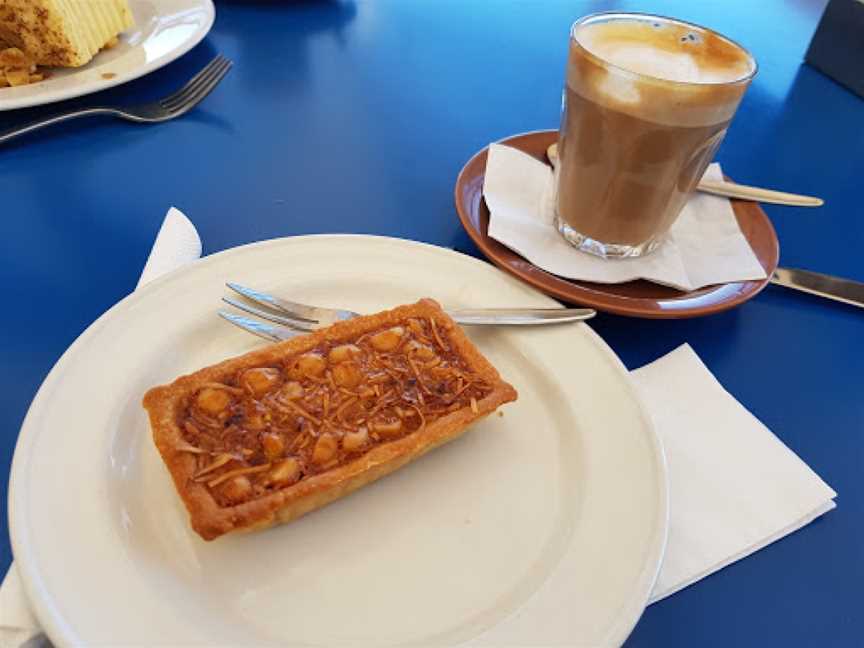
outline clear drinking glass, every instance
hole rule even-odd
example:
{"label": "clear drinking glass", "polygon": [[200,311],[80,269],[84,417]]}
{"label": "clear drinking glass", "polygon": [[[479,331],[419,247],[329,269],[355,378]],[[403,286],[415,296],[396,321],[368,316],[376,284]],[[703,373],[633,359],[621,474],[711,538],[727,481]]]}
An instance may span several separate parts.
{"label": "clear drinking glass", "polygon": [[556,224],[563,237],[578,249],[607,258],[639,257],[659,247],[714,155],[757,68],[754,58],[742,46],[711,30],[671,18],[635,13],[601,13],[584,17],[572,25],[558,149]]}

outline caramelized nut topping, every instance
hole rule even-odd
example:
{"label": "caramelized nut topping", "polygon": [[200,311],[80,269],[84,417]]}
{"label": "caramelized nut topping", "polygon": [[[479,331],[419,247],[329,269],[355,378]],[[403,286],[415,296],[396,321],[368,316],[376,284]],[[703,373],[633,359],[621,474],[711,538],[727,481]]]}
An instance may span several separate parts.
{"label": "caramelized nut topping", "polygon": [[262,443],[264,454],[270,461],[274,461],[282,457],[285,450],[285,443],[281,436],[278,434],[272,432],[262,435]]}
{"label": "caramelized nut topping", "polygon": [[296,458],[292,457],[284,460],[274,467],[269,474],[269,481],[273,484],[279,486],[286,486],[294,483],[300,478],[301,470],[299,461]]}
{"label": "caramelized nut topping", "polygon": [[275,387],[281,380],[281,374],[279,370],[274,368],[255,368],[243,372],[240,381],[243,387],[251,394],[257,397],[262,396]]}
{"label": "caramelized nut topping", "polygon": [[199,392],[196,402],[197,407],[204,413],[211,416],[216,416],[227,409],[231,402],[231,396],[224,390],[206,387]]}
{"label": "caramelized nut topping", "polygon": [[0,87],[11,86],[19,86],[40,81],[44,78],[44,74],[37,74],[37,68],[33,61],[20,49],[16,47],[10,47],[3,49],[0,44]]}
{"label": "caramelized nut topping", "polygon": [[385,417],[381,417],[377,420],[372,422],[371,426],[373,431],[386,438],[394,437],[399,435],[402,429],[402,420],[396,416],[389,416]]}
{"label": "caramelized nut topping", "polygon": [[239,503],[247,499],[252,493],[252,485],[248,477],[241,475],[234,478],[224,483],[220,490],[221,494],[230,502],[235,503]]}
{"label": "caramelized nut topping", "polygon": [[410,356],[421,360],[428,361],[433,359],[437,356],[435,350],[424,344],[415,340],[411,340],[410,342],[406,343],[404,349],[406,354]]}
{"label": "caramelized nut topping", "polygon": [[336,343],[327,342],[306,353],[289,358],[282,366],[257,367],[221,377],[217,382],[204,384],[189,400],[178,421],[185,437],[180,450],[197,462],[193,480],[209,489],[219,506],[231,506],[260,497],[352,461],[381,444],[390,443],[422,430],[427,424],[463,408],[477,409],[477,405],[493,388],[471,372],[465,360],[450,349],[447,324],[414,317],[401,326],[395,326]]}
{"label": "caramelized nut topping", "polygon": [[351,388],[355,387],[361,383],[363,379],[363,375],[358,365],[352,362],[346,362],[333,368],[333,379],[336,384],[341,387]]}
{"label": "caramelized nut topping", "polygon": [[372,336],[370,341],[374,349],[378,351],[386,352],[395,350],[401,342],[404,332],[403,327],[394,327],[380,332]]}
{"label": "caramelized nut topping", "polygon": [[365,426],[361,426],[357,429],[346,433],[342,439],[342,447],[347,453],[356,452],[364,447],[368,442],[368,431]]}
{"label": "caramelized nut topping", "polygon": [[290,381],[283,385],[280,391],[280,396],[288,400],[301,398],[303,396],[304,392],[302,385],[296,381]]}
{"label": "caramelized nut topping", "polygon": [[329,434],[323,434],[317,441],[313,450],[312,459],[315,463],[320,465],[325,464],[335,457],[338,447],[338,442],[336,438]]}
{"label": "caramelized nut topping", "polygon": [[353,344],[344,344],[332,348],[327,356],[330,363],[337,363],[344,362],[358,356],[362,353],[361,349],[357,346]]}
{"label": "caramelized nut topping", "polygon": [[314,353],[306,353],[295,359],[288,368],[288,374],[294,380],[301,380],[305,378],[311,378],[320,377],[324,372],[327,366],[327,362],[320,354]]}

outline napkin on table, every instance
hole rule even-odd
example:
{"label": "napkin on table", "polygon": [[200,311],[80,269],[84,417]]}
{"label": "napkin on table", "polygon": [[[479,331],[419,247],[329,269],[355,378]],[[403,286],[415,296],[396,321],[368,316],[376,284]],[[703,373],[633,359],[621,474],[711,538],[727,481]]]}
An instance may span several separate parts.
{"label": "napkin on table", "polygon": [[[172,207],[167,213],[158,233],[135,290],[152,280],[199,258],[202,251],[202,245],[196,228],[182,212]],[[51,644],[42,632],[37,621],[30,610],[23,587],[14,562],[13,561],[0,587],[0,648],[50,648]]]}
{"label": "napkin on table", "polygon": [[666,554],[651,599],[653,603],[795,531],[834,507],[835,492],[769,430],[725,390],[689,346],[685,344],[663,357],[630,373],[636,389],[652,418],[666,454],[669,485],[670,520]]}
{"label": "napkin on table", "polygon": [[202,244],[196,228],[182,212],[171,206],[157,234],[155,241],[136,286],[136,290],[152,280],[199,258],[202,252]]}
{"label": "napkin on table", "polygon": [[[673,225],[666,241],[655,251],[641,258],[606,260],[574,249],[558,232],[554,224],[554,184],[552,168],[515,148],[493,143],[489,148],[483,191],[484,197],[490,210],[489,236],[515,251],[540,268],[565,278],[602,283],[620,283],[640,278],[687,291],[707,285],[743,280],[764,279],[766,274],[739,228],[728,199],[697,193],[692,196]],[[706,172],[706,179],[723,180],[719,164],[711,164]]]}
{"label": "napkin on table", "polygon": [[[806,524],[834,507],[834,492],[789,449],[724,389],[687,344],[662,358],[631,373],[635,387],[652,418],[665,449],[670,483],[670,524],[667,551],[651,600],[656,601],[759,549]],[[39,648],[49,645],[32,615],[13,562],[0,589],[0,648]],[[159,233],[144,272],[149,280],[192,261],[200,256],[201,244],[193,225],[177,210],[171,208]]]}

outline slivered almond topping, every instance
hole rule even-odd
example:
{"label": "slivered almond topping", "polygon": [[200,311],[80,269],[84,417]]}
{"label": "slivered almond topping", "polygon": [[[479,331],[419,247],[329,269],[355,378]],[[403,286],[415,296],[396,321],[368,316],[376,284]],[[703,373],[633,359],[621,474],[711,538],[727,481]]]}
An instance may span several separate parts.
{"label": "slivered almond topping", "polygon": [[[459,396],[460,395],[470,387],[473,385],[470,383],[464,383],[466,384],[460,386],[454,394],[454,398]],[[462,380],[460,377],[460,384]]]}
{"label": "slivered almond topping", "polygon": [[192,445],[184,441],[180,441],[175,447],[176,450],[180,452],[188,452],[194,454],[206,454],[207,451]]}
{"label": "slivered almond topping", "polygon": [[408,358],[408,363],[418,383],[422,389],[428,393],[432,393],[429,389],[425,384],[415,363],[413,359]]}
{"label": "slivered almond topping", "polygon": [[265,472],[271,468],[271,463],[235,469],[222,474],[212,480],[207,482],[208,487],[212,488],[228,480],[241,475],[248,475],[263,472]]}
{"label": "slivered almond topping", "polygon": [[281,403],[283,405],[288,408],[293,410],[305,418],[319,426],[321,425],[321,420],[311,414],[307,411],[301,406],[297,404],[292,401],[286,401]]}
{"label": "slivered almond topping", "polygon": [[226,452],[217,456],[215,460],[210,464],[198,471],[193,475],[193,479],[197,480],[208,474],[232,461],[234,457]]}
{"label": "slivered almond topping", "polygon": [[422,411],[417,406],[412,405],[408,406],[414,409],[419,417],[421,422],[420,426],[417,431],[422,430],[426,427],[426,419]]}
{"label": "slivered almond topping", "polygon": [[340,406],[336,411],[336,418],[341,420],[342,416],[345,411],[359,400],[356,396],[350,398],[346,401],[340,405]]}
{"label": "slivered almond topping", "polygon": [[307,351],[266,366],[246,366],[232,373],[199,385],[180,414],[184,440],[177,450],[198,456],[201,467],[192,478],[206,485],[220,507],[234,506],[298,484],[311,477],[356,460],[377,447],[423,430],[437,419],[460,409],[479,414],[479,403],[492,389],[448,343],[444,325],[433,318],[410,318],[400,324],[365,333],[352,340],[326,341]]}
{"label": "slivered almond topping", "polygon": [[429,319],[432,332],[435,339],[442,351],[446,352],[448,349],[444,344],[438,332],[436,321],[433,316],[429,318]]}

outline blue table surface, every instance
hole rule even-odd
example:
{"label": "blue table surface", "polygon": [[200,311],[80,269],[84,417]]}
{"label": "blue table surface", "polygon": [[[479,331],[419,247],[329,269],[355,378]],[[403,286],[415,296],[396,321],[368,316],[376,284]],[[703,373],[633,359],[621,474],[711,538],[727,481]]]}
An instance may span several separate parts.
{"label": "blue table surface", "polygon": [[[864,163],[864,101],[802,62],[825,0],[562,1],[542,2],[436,0],[389,2],[222,0],[213,32],[187,56],[148,77],[70,104],[129,102],[161,96],[180,84],[219,51],[235,61],[235,69],[199,109],[180,120],[149,128],[118,122],[79,122],[28,138],[0,149],[0,206],[3,228],[0,281],[6,293],[0,327],[0,470],[8,471],[20,425],[39,384],[66,347],[103,311],[132,291],[167,207],[177,205],[197,223],[206,254],[265,238],[324,232],[372,233],[420,240],[479,255],[456,218],[451,196],[455,177],[466,160],[485,144],[516,132],[557,127],[569,24],[585,12],[620,8],[676,15],[715,28],[751,48],[761,67],[718,156],[726,171],[741,182],[822,196],[827,205],[818,211],[766,206],[781,240],[781,263],[863,280],[864,215],[860,201]],[[863,311],[770,286],[755,299],[730,312],[694,320],[645,321],[600,314],[591,324],[630,367],[637,367],[688,341],[724,385],[839,493],[837,509],[797,532],[646,610],[627,646],[850,646],[864,643],[864,480]],[[0,114],[0,129],[56,109],[45,107]],[[2,568],[12,560],[8,537],[0,539]]]}

